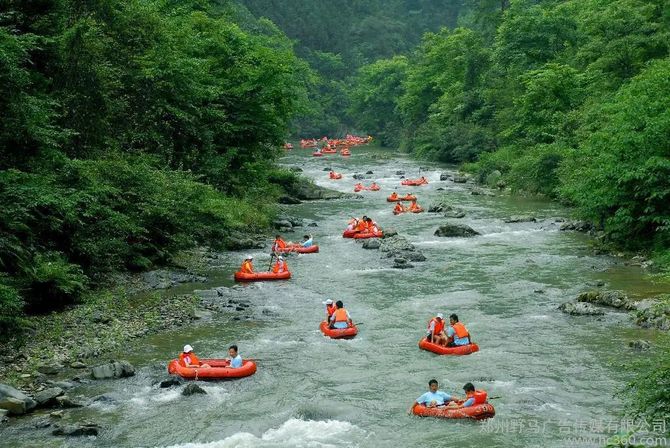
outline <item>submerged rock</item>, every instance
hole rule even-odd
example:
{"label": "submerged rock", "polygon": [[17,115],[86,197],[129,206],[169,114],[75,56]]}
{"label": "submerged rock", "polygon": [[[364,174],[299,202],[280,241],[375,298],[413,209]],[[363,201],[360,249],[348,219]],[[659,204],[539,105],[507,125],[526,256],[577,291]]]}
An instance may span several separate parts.
{"label": "submerged rock", "polygon": [[535,222],[537,221],[535,217],[531,216],[521,215],[514,215],[516,216],[511,216],[507,218],[503,219],[503,222],[508,223],[514,223],[531,222]]}
{"label": "submerged rock", "polygon": [[407,259],[403,258],[395,258],[393,268],[400,269],[404,269],[413,268],[414,266],[410,263],[409,263]]}
{"label": "submerged rock", "polygon": [[646,351],[650,349],[651,349],[651,344],[649,341],[645,340],[636,340],[634,341],[630,341],[628,344],[629,347],[635,350],[640,351]]}
{"label": "submerged rock", "polygon": [[195,394],[206,394],[206,392],[198,385],[194,383],[190,383],[183,389],[182,394],[184,396],[189,396]]}
{"label": "submerged rock", "polygon": [[164,379],[158,383],[160,388],[169,388],[169,387],[181,385],[184,381],[181,377],[176,376],[172,376],[165,379]]}
{"label": "submerged rock", "polygon": [[100,426],[96,424],[92,423],[86,423],[82,424],[78,424],[58,425],[52,433],[53,435],[62,436],[70,436],[74,437],[79,436],[96,436],[99,434]]}
{"label": "submerged rock", "polygon": [[452,177],[450,174],[446,173],[441,173],[440,176],[440,181],[445,181]]}
{"label": "submerged rock", "polygon": [[577,300],[579,302],[585,302],[619,309],[632,310],[637,309],[635,302],[629,299],[627,295],[620,291],[588,291],[578,295]]}
{"label": "submerged rock", "polygon": [[48,388],[37,393],[34,398],[37,403],[39,407],[46,407],[53,406],[57,404],[56,398],[64,394],[63,388],[55,387],[51,387],[53,388]]}
{"label": "submerged rock", "polygon": [[365,249],[379,249],[381,244],[381,242],[376,238],[372,239],[368,239],[363,242],[362,247]]}
{"label": "submerged rock", "polygon": [[135,370],[133,366],[126,361],[116,361],[108,364],[100,365],[92,368],[91,375],[93,379],[104,379],[121,378],[134,376]]}
{"label": "submerged rock", "polygon": [[434,235],[440,237],[471,237],[476,236],[481,234],[470,227],[466,225],[458,224],[448,224],[441,225],[434,233]]}
{"label": "submerged rock", "polygon": [[593,230],[594,228],[592,224],[586,221],[572,221],[563,223],[558,230],[565,231],[570,231],[587,232]]}
{"label": "submerged rock", "polygon": [[588,303],[578,302],[566,302],[560,305],[559,305],[558,309],[563,312],[571,315],[592,316],[599,316],[605,314],[602,310]]}

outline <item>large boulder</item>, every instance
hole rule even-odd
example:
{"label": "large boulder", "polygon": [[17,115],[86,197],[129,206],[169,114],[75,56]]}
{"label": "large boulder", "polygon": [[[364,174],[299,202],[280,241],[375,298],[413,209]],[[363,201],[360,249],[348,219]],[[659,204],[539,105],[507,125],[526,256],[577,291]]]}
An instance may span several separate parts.
{"label": "large boulder", "polygon": [[452,177],[451,176],[451,175],[447,173],[441,173],[440,176],[440,181],[445,181]]}
{"label": "large boulder", "polygon": [[415,250],[415,246],[411,243],[404,237],[400,236],[395,236],[390,238],[386,238],[381,241],[379,248],[381,252],[411,251]]}
{"label": "large boulder", "polygon": [[427,258],[420,252],[416,251],[410,251],[403,254],[409,261],[416,262],[421,262],[426,261]]}
{"label": "large boulder", "polygon": [[276,219],[278,220],[274,220],[272,224],[275,229],[280,230],[292,229],[293,225],[288,219]]}
{"label": "large boulder", "polygon": [[126,361],[114,361],[110,363],[97,366],[92,368],[91,375],[93,379],[104,379],[121,378],[134,376],[135,370],[133,366]]}
{"label": "large boulder", "polygon": [[599,316],[605,314],[602,310],[588,303],[578,302],[566,302],[560,305],[559,305],[558,309],[563,312],[571,315],[588,316]]}
{"label": "large boulder", "polygon": [[441,226],[434,232],[434,235],[440,237],[472,237],[481,234],[468,226],[460,224],[452,224],[448,223]]}
{"label": "large boulder", "polygon": [[224,237],[223,244],[226,249],[236,251],[236,250],[259,249],[263,249],[265,245],[264,241],[265,237],[258,235],[250,235],[235,231]]}
{"label": "large boulder", "polygon": [[368,239],[363,242],[362,247],[365,249],[379,249],[381,244],[381,242],[376,238],[372,239]]}
{"label": "large boulder", "polygon": [[37,403],[39,407],[48,407],[53,406],[57,404],[56,398],[62,396],[65,392],[59,387],[51,387],[43,390],[35,394],[34,398]]}
{"label": "large boulder", "polygon": [[627,295],[620,291],[599,291],[590,291],[579,294],[577,298],[577,302],[583,302],[612,307],[618,309],[633,310],[637,309],[636,304],[633,300],[629,299]]}
{"label": "large boulder", "polygon": [[395,258],[393,268],[400,269],[404,269],[413,268],[414,266],[410,263],[409,263],[407,259],[403,258]]}
{"label": "large boulder", "polygon": [[33,409],[37,406],[37,402],[27,395],[20,391],[8,385],[0,384],[0,409],[4,409],[8,410],[10,415],[21,415]]}

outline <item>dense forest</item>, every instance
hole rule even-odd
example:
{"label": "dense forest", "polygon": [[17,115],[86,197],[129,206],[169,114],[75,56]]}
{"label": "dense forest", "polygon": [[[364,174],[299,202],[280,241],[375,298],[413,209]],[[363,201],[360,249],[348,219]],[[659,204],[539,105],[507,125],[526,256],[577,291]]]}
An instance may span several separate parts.
{"label": "dense forest", "polygon": [[120,0],[85,2],[70,0],[3,1],[0,24],[0,333],[11,333],[21,322],[22,311],[46,312],[81,299],[111,273],[128,270],[143,270],[168,262],[177,251],[198,244],[220,245],[227,233],[234,229],[257,230],[266,226],[280,188],[272,181],[288,175],[271,164],[287,134],[292,116],[305,107],[310,71],[294,54],[292,43],[271,23],[260,21],[238,24],[242,14],[227,2]]}
{"label": "dense forest", "polygon": [[661,261],[670,259],[670,113],[667,106],[670,95],[670,8],[665,0],[552,0],[540,1],[519,0],[508,2],[481,2],[479,10],[471,10],[460,26],[426,34],[414,52],[379,60],[362,67],[352,88],[350,115],[369,132],[381,137],[385,144],[398,145],[419,157],[461,164],[492,185],[505,183],[516,191],[543,194],[575,206],[578,213],[605,231],[609,241],[632,250],[653,248]]}

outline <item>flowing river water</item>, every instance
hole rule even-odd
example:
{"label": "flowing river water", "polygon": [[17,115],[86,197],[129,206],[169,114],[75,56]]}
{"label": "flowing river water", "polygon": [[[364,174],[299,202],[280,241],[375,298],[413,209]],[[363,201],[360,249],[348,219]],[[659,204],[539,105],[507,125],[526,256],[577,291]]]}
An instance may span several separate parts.
{"label": "flowing river water", "polygon": [[[26,418],[4,427],[0,446],[27,447],[85,446],[214,448],[225,447],[429,446],[510,447],[603,446],[596,441],[621,429],[621,402],[612,395],[630,378],[619,366],[637,356],[626,346],[631,339],[654,339],[654,332],[634,328],[626,314],[609,314],[601,318],[569,317],[555,308],[595,281],[640,297],[668,290],[667,285],[651,283],[640,269],[607,257],[593,257],[587,235],[561,231],[554,218],[567,216],[568,211],[553,203],[506,196],[471,195],[471,185],[438,180],[448,167],[417,162],[373,148],[355,149],[349,160],[336,155],[313,159],[310,151],[294,150],[281,161],[286,165],[299,166],[319,184],[350,193],[355,182],[350,175],[371,170],[382,191],[363,193],[364,199],[307,202],[289,207],[288,214],[315,220],[319,227],[310,228],[321,252],[290,257],[291,281],[260,283],[232,289],[228,292],[252,303],[253,319],[216,318],[212,322],[134,341],[122,356],[137,366],[137,375],[128,379],[93,382],[76,391],[88,395],[105,394],[109,399],[72,412],[70,419],[89,419],[104,427],[98,439],[53,437],[48,430],[29,429]],[[201,357],[224,357],[229,344],[237,343],[243,356],[259,359],[256,375],[238,381],[201,383],[208,395],[180,396],[180,388],[160,389],[152,383],[165,376],[165,365],[189,342]],[[496,417],[486,422],[437,420],[406,415],[411,403],[424,392],[431,377],[439,380],[441,389],[461,395],[463,383],[471,381],[495,397]],[[409,239],[428,259],[411,269],[399,270],[377,250],[364,250],[358,242],[340,237],[348,218],[365,214]],[[482,350],[466,357],[439,357],[416,347],[429,319],[437,312],[458,314]],[[342,299],[354,320],[361,323],[358,337],[347,341],[326,339],[318,330],[326,298]],[[442,199],[468,213],[459,221],[428,213],[394,216],[386,197],[396,186],[399,192],[416,192],[423,207]],[[206,284],[180,286],[177,292],[233,285],[232,276],[244,253],[231,253],[229,259],[213,270]],[[483,234],[473,238],[438,238],[432,234],[439,225],[448,221],[466,224]],[[405,170],[408,177],[427,175],[429,186],[400,188],[397,170]],[[523,214],[537,216],[539,222],[503,223],[505,217]],[[267,250],[253,252],[257,268],[266,268]],[[324,166],[345,174],[342,180],[330,181]],[[580,445],[572,437],[597,437]],[[302,237],[302,229],[289,237]]]}

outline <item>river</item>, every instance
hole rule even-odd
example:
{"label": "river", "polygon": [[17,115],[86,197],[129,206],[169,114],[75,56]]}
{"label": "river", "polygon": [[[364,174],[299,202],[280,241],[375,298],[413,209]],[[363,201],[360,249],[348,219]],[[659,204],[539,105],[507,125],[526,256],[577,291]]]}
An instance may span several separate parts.
{"label": "river", "polygon": [[[296,149],[282,158],[282,164],[298,166],[319,184],[350,193],[355,182],[350,175],[372,170],[383,191],[363,193],[364,199],[310,202],[288,207],[291,214],[317,221],[318,227],[310,228],[321,252],[290,257],[291,281],[256,284],[231,290],[233,294],[252,302],[253,320],[219,319],[199,326],[136,340],[122,356],[139,368],[136,377],[91,383],[76,391],[87,395],[106,394],[112,399],[72,412],[71,419],[89,419],[104,427],[98,439],[53,437],[48,430],[26,429],[28,419],[20,419],[5,427],[0,446],[25,447],[87,446],[212,448],[233,447],[343,447],[429,446],[506,447],[602,446],[597,444],[576,445],[570,437],[608,436],[622,427],[621,402],[612,395],[629,379],[619,365],[637,356],[627,347],[628,340],[655,337],[653,332],[633,328],[625,314],[607,314],[604,318],[570,317],[555,309],[587,286],[602,281],[608,289],[623,289],[631,295],[649,295],[668,288],[649,281],[640,269],[608,257],[593,257],[588,235],[561,231],[553,218],[567,216],[569,211],[551,202],[516,197],[471,195],[469,185],[438,180],[448,167],[409,160],[372,148],[354,148],[351,159],[334,156],[313,159],[310,151]],[[151,384],[165,375],[165,365],[189,342],[200,356],[224,356],[229,343],[237,343],[243,356],[260,359],[257,375],[237,381],[202,383],[207,395],[180,397],[179,389],[161,390]],[[443,390],[462,395],[462,384],[471,381],[495,397],[496,417],[486,422],[437,420],[406,415],[411,403],[424,392],[430,378],[437,378]],[[412,269],[398,270],[376,250],[363,250],[358,242],[340,237],[348,216],[365,214],[409,239],[428,259]],[[482,350],[470,356],[442,357],[417,349],[428,320],[437,312],[458,314]],[[466,218],[449,220],[439,214],[393,215],[385,197],[400,183],[395,171],[404,169],[409,177],[419,176],[419,166],[430,182],[428,186],[399,188],[399,192],[416,191],[424,208],[441,198],[465,210]],[[343,300],[354,320],[363,323],[355,340],[339,341],[324,338],[317,327],[324,313],[321,302],[328,298]],[[233,285],[232,276],[244,253],[235,253],[221,266],[213,270],[206,285],[181,285],[180,291]],[[450,221],[466,224],[483,234],[473,238],[439,238],[432,235],[439,224]],[[527,213],[542,219],[537,222],[504,224],[503,218]],[[331,167],[345,175],[344,180],[330,181],[323,167]],[[265,267],[267,253],[253,250],[257,266]],[[301,233],[286,235],[297,240]]]}

